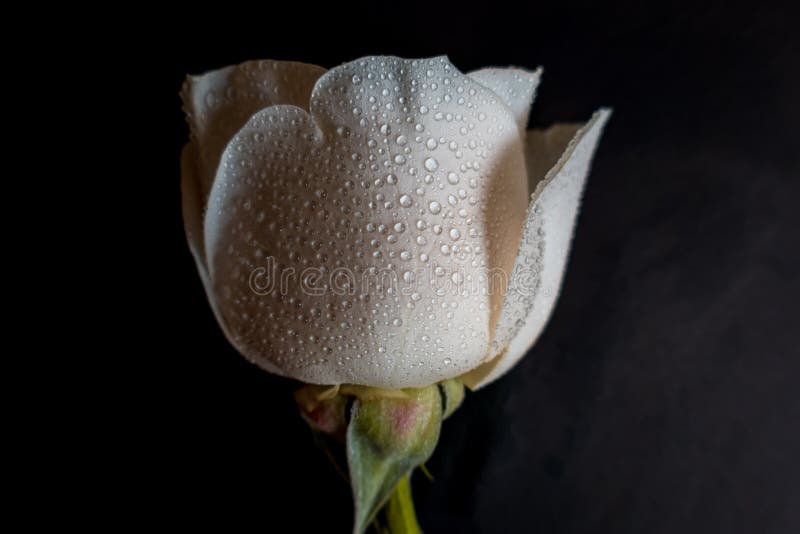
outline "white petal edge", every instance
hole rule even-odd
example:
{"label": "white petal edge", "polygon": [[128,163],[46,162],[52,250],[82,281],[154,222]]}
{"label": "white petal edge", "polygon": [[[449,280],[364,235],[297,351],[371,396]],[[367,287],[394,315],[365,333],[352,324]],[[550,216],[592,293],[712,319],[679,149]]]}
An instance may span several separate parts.
{"label": "white petal edge", "polygon": [[[184,146],[181,156],[181,184],[184,227],[190,251],[195,261],[202,284],[212,311],[227,340],[233,345],[233,339],[226,321],[220,311],[213,293],[209,275],[204,259],[203,242],[203,204],[199,199],[202,193],[199,189],[200,181],[197,176],[195,147],[190,143]],[[267,369],[271,372],[277,372],[277,369]]]}
{"label": "white petal edge", "polygon": [[[493,352],[489,356],[491,360],[463,376],[464,383],[474,390],[486,386],[510,370],[534,344],[546,325],[556,303],[565,270],[582,193],[594,153],[605,125],[611,114],[611,109],[603,108],[596,112],[590,121],[576,133],[556,164],[536,186],[529,209],[514,270],[501,317],[495,332]],[[558,125],[549,129],[528,131],[526,149],[532,161],[552,159],[552,149],[563,145],[558,141],[571,131],[572,127]],[[536,180],[536,164],[529,167],[532,181]],[[510,338],[508,345],[503,349],[503,341]],[[545,149],[540,157],[535,152]]]}
{"label": "white petal edge", "polygon": [[514,115],[520,132],[524,132],[527,126],[530,109],[535,98],[537,88],[540,82],[543,70],[540,66],[533,72],[519,68],[512,67],[508,68],[485,68],[466,74],[495,93],[507,105]]}
{"label": "white petal edge", "polygon": [[198,268],[202,268],[202,273],[205,273],[205,268],[203,244],[203,220],[204,202],[201,196],[200,185],[196,170],[197,160],[196,148],[189,142],[184,147],[181,154],[181,181],[182,207],[185,231],[190,250],[198,265]]}

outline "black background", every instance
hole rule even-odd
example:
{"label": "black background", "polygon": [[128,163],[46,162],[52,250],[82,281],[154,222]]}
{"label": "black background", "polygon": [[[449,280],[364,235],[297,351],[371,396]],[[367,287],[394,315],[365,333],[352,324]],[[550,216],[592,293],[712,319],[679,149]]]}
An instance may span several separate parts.
{"label": "black background", "polygon": [[593,164],[561,297],[550,324],[528,357],[501,381],[469,397],[446,425],[429,467],[436,481],[414,478],[418,516],[426,532],[659,533],[800,533],[800,356],[796,299],[800,298],[797,203],[800,197],[797,11],[789,4],[710,2],[682,6],[651,3],[542,5],[486,3],[418,6],[400,1],[356,6],[239,9],[223,5],[190,8],[181,21],[147,20],[135,35],[146,74],[138,76],[141,94],[152,100],[147,146],[164,158],[141,197],[157,237],[144,248],[143,260],[153,280],[149,311],[136,326],[151,348],[127,364],[143,376],[138,402],[142,426],[132,435],[147,489],[137,496],[135,514],[159,513],[158,525],[183,529],[214,525],[233,531],[246,524],[261,532],[348,532],[352,514],[349,490],[314,446],[308,430],[295,413],[292,382],[269,375],[246,363],[226,342],[209,309],[183,235],[179,186],[179,152],[188,135],[177,94],[184,75],[256,58],[299,60],[328,67],[371,53],[420,58],[445,53],[463,72],[489,65],[545,66],[544,76],[531,117],[531,126],[587,119],[601,104],[615,108]]}

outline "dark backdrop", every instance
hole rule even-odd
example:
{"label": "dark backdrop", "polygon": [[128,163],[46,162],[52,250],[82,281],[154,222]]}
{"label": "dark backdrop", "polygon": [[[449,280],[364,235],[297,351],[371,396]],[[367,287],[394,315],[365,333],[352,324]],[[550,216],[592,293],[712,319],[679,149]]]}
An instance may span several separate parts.
{"label": "dark backdrop", "polygon": [[215,325],[183,236],[179,187],[179,152],[188,135],[177,94],[184,75],[254,58],[293,59],[329,67],[370,53],[422,57],[445,53],[463,71],[490,65],[544,66],[545,73],[531,117],[531,126],[586,119],[601,104],[615,109],[594,161],[560,301],[540,341],[518,367],[494,385],[468,397],[456,415],[445,423],[440,444],[429,465],[436,481],[414,478],[419,518],[427,532],[658,533],[800,533],[800,356],[796,299],[800,298],[797,202],[800,194],[797,13],[791,4],[710,2],[703,5],[626,4],[506,5],[495,2],[417,7],[397,1],[350,7],[301,5],[247,10],[224,5],[190,6],[180,22],[145,17],[135,36],[146,74],[133,73],[144,95],[156,102],[146,143],[165,160],[147,180],[146,216],[158,229],[158,238],[147,245],[144,258],[155,281],[149,314],[139,318],[138,335],[153,336],[150,350],[129,362],[144,377],[137,402],[143,410],[135,457],[148,484],[135,500],[135,514],[159,513],[158,525],[182,529],[215,525],[229,532],[246,523],[263,532],[346,532],[352,523],[349,491],[317,450],[294,409],[291,382],[264,373],[238,356]]}

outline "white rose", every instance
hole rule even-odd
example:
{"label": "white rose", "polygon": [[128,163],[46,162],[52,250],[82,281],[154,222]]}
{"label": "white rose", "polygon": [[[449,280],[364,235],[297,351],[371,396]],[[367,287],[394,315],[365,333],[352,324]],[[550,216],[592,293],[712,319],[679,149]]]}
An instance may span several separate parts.
{"label": "white rose", "polygon": [[553,309],[565,268],[579,202],[592,155],[610,111],[601,108],[586,125],[556,125],[545,130],[524,130],[541,71],[489,68],[462,75],[445,57],[417,60],[369,56],[326,71],[318,66],[292,62],[252,61],[187,79],[183,95],[192,137],[182,156],[183,208],[188,239],[214,313],[228,339],[245,357],[271,372],[316,384],[353,384],[392,388],[423,386],[458,376],[475,389],[508,371],[536,341]]}

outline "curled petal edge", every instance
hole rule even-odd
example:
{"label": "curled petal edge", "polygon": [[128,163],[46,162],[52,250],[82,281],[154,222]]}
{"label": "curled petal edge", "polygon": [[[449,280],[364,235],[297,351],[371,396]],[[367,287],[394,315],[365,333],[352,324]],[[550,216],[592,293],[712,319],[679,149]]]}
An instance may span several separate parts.
{"label": "curled petal edge", "polygon": [[[594,153],[605,125],[611,114],[611,109],[600,108],[585,126],[578,128],[573,125],[557,125],[545,130],[530,130],[526,140],[526,155],[528,159],[529,179],[533,192],[514,269],[500,320],[496,328],[488,361],[462,376],[463,381],[471,390],[477,390],[499,378],[514,366],[534,344],[546,325],[555,305],[567,263],[574,226],[576,221],[581,197]],[[553,160],[556,153],[562,153],[543,179],[539,179],[542,167]],[[526,268],[530,273],[529,278],[524,277]],[[564,144],[576,130],[570,141]]]}

